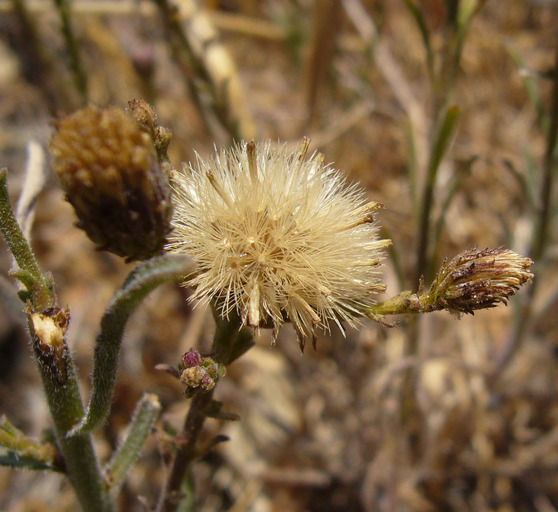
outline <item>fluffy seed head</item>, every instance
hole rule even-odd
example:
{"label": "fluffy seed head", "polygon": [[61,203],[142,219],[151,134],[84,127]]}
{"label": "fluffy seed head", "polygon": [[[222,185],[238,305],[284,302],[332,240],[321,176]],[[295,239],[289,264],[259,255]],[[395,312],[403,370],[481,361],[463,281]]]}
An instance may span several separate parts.
{"label": "fluffy seed head", "polygon": [[341,328],[341,320],[353,325],[365,306],[372,304],[377,293],[384,291],[385,285],[380,281],[378,268],[383,257],[383,249],[392,242],[379,239],[373,213],[381,206],[377,202],[365,202],[364,192],[355,185],[348,185],[336,170],[323,164],[323,156],[316,153],[306,160],[309,139],[304,139],[297,151],[266,144],[243,143],[228,150],[218,151],[214,157],[206,160],[198,156],[197,161],[173,177],[174,201],[173,229],[167,247],[170,252],[187,253],[197,262],[197,273],[186,285],[194,287],[193,300],[216,303],[223,317],[236,312],[244,324],[255,327],[274,326],[274,342],[281,325],[288,319],[294,325],[302,349],[307,338],[315,341],[316,328],[328,329],[331,320]]}

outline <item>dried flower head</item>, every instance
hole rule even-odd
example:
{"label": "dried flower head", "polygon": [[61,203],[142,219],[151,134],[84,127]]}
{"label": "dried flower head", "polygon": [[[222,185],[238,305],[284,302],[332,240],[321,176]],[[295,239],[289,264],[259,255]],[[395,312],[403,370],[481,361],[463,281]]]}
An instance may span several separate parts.
{"label": "dried flower head", "polygon": [[142,99],[134,99],[129,101],[126,110],[127,113],[134,118],[139,127],[150,136],[158,157],[160,163],[168,161],[167,150],[172,138],[172,134],[169,129],[158,124],[158,117],[153,107],[148,104]]}
{"label": "dried flower head", "polygon": [[84,230],[92,241],[102,248],[131,260],[148,258],[161,251],[170,228],[171,208],[169,179],[160,166],[150,136],[142,130],[132,116],[117,108],[100,109],[88,106],[56,122],[56,131],[50,140],[50,151],[53,157],[53,167],[79,220],[78,226]]}
{"label": "dried flower head", "polygon": [[450,261],[443,264],[427,294],[430,299],[427,303],[431,306],[432,310],[444,309],[459,313],[472,313],[476,310],[495,307],[499,303],[507,304],[507,300],[522,286],[532,279],[533,275],[529,270],[534,261],[510,250],[500,249],[470,249],[459,254]]}
{"label": "dried flower head", "polygon": [[380,280],[378,268],[390,241],[379,239],[373,213],[380,207],[378,203],[365,201],[364,192],[355,185],[349,186],[336,170],[323,165],[323,156],[316,153],[306,160],[309,139],[304,139],[297,151],[266,144],[243,143],[229,150],[220,150],[213,158],[206,160],[198,156],[197,162],[173,177],[175,211],[167,249],[171,252],[189,254],[197,262],[197,275],[185,284],[194,287],[193,299],[216,304],[223,316],[236,312],[244,324],[255,327],[274,326],[274,342],[282,324],[288,319],[294,325],[302,350],[307,339],[315,340],[316,328],[328,329],[331,320],[341,328],[342,320],[352,324],[361,316],[363,308],[373,303],[375,295],[386,288]]}

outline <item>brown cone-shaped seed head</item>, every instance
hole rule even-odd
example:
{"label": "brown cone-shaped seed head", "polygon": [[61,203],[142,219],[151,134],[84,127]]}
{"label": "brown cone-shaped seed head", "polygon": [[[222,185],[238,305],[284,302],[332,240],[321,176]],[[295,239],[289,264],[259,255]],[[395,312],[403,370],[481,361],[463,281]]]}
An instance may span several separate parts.
{"label": "brown cone-shaped seed head", "polygon": [[133,118],[118,108],[101,109],[94,107],[87,107],[64,118],[56,123],[56,131],[50,140],[50,151],[53,157],[53,167],[79,220],[78,225],[98,247],[124,257],[128,260],[143,260],[155,255],[161,251],[170,228],[171,206],[168,178],[160,168],[152,141]]}
{"label": "brown cone-shaped seed head", "polygon": [[500,303],[506,304],[509,297],[515,294],[518,289],[529,281],[534,276],[529,270],[534,261],[510,250],[500,249],[470,249],[459,254],[448,263],[444,263],[429,291],[434,301],[434,309],[444,309],[460,313],[472,313],[476,310],[494,307]]}

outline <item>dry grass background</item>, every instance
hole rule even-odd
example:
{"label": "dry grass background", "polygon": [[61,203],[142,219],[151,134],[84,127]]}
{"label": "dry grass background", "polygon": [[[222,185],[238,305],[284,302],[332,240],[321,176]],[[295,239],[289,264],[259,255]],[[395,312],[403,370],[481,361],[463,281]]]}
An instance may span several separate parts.
{"label": "dry grass background", "polygon": [[[207,420],[204,439],[221,432],[231,437],[196,465],[200,511],[350,511],[558,511],[557,279],[556,246],[551,246],[536,298],[532,324],[515,358],[494,378],[493,363],[514,328],[515,304],[457,320],[444,312],[421,319],[417,354],[405,355],[406,325],[388,329],[368,321],[344,338],[336,332],[319,340],[317,353],[308,350],[301,357],[293,331],[284,329],[276,348],[270,349],[268,333],[262,332],[255,348],[234,364],[218,387],[217,397],[242,418],[234,424]],[[166,39],[173,29],[164,27],[154,2],[77,0],[72,19],[88,80],[89,102],[124,106],[128,100],[140,96],[155,105],[161,122],[175,133],[169,154],[175,165],[229,142],[231,134],[292,142],[306,134],[334,165],[369,189],[370,197],[386,205],[380,216],[399,250],[403,275],[411,288],[417,236],[409,194],[406,128],[410,118],[416,128],[418,161],[426,159],[431,122],[431,94],[419,32],[403,3],[396,0],[329,1],[291,0],[249,1],[205,0],[198,11],[190,0],[177,2],[189,22],[190,44],[201,60],[188,61],[179,47]],[[452,256],[464,248],[507,245],[525,254],[531,234],[526,198],[506,162],[523,171],[530,155],[539,166],[545,143],[521,77],[528,72],[543,74],[553,66],[558,18],[556,1],[492,0],[476,15],[467,38],[452,101],[463,109],[455,140],[441,168],[438,185],[440,194],[461,162],[477,159],[447,214],[439,254]],[[84,104],[74,85],[56,11],[49,1],[0,2],[0,165],[8,167],[12,198],[17,197],[26,162],[26,146],[33,138],[45,147],[50,135],[49,120]],[[165,406],[162,420],[179,425],[188,405],[174,379],[153,369],[157,363],[174,364],[189,347],[208,348],[213,327],[210,312],[187,306],[186,291],[168,286],[154,292],[135,315],[127,331],[111,419],[95,436],[102,456],[107,456],[119,439],[138,398],[145,390],[157,393]],[[61,304],[69,304],[72,317],[69,335],[86,391],[97,324],[108,301],[130,268],[112,255],[96,252],[82,232],[74,228],[73,213],[52,178],[38,202],[33,242],[41,267],[54,273]],[[50,423],[11,283],[0,281],[0,410],[28,434],[39,435]],[[77,510],[70,488],[62,477],[0,469],[0,511],[37,512]],[[163,478],[164,442],[153,435],[119,497],[122,511],[144,510],[137,496],[153,504]],[[420,1],[436,53],[444,44],[444,3],[440,0]],[[417,368],[416,403],[411,419],[401,416],[401,388],[407,368]],[[384,268],[390,296],[400,291],[391,262]],[[551,81],[536,76],[543,104],[548,105]],[[509,50],[522,54],[527,69],[516,67]],[[0,252],[2,274],[11,266],[7,251]],[[15,16],[14,6],[27,9],[27,14]]]}

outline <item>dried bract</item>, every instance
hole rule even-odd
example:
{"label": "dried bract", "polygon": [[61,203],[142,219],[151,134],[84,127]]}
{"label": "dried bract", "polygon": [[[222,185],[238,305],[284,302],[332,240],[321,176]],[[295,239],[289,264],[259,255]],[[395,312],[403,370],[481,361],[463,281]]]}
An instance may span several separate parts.
{"label": "dried bract", "polygon": [[160,162],[168,160],[167,154],[167,150],[172,138],[172,132],[167,128],[158,125],[158,117],[154,109],[142,99],[129,100],[126,110],[135,120],[141,129],[149,135],[156,150]]}
{"label": "dried bract", "polygon": [[50,142],[50,151],[53,157],[53,167],[79,220],[78,227],[82,228],[93,242],[103,249],[132,260],[147,259],[161,251],[170,228],[171,208],[169,179],[160,167],[152,141],[133,118],[118,108],[101,109],[93,107],[87,107],[57,122],[55,131]]}
{"label": "dried bract", "polygon": [[529,270],[534,261],[510,250],[498,249],[470,249],[459,254],[450,261],[443,264],[427,295],[431,298],[426,303],[430,306],[424,309],[434,310],[443,309],[459,313],[472,313],[479,309],[493,308],[500,303],[507,304],[507,299],[534,276]]}
{"label": "dried bract", "polygon": [[331,320],[341,327],[342,320],[352,324],[386,287],[380,280],[379,267],[390,241],[379,239],[374,213],[380,206],[377,202],[365,202],[364,192],[355,185],[349,186],[337,171],[323,164],[323,155],[315,154],[307,160],[308,139],[304,139],[297,151],[266,144],[243,143],[229,150],[221,150],[210,160],[201,158],[173,178],[175,210],[172,223],[173,229],[167,248],[170,252],[190,254],[197,264],[197,275],[184,284],[194,287],[193,300],[215,303],[224,317],[234,312],[240,316],[244,325],[255,327],[274,326],[274,342],[284,321],[292,321],[302,349],[308,338],[315,342],[316,328],[328,329]]}

